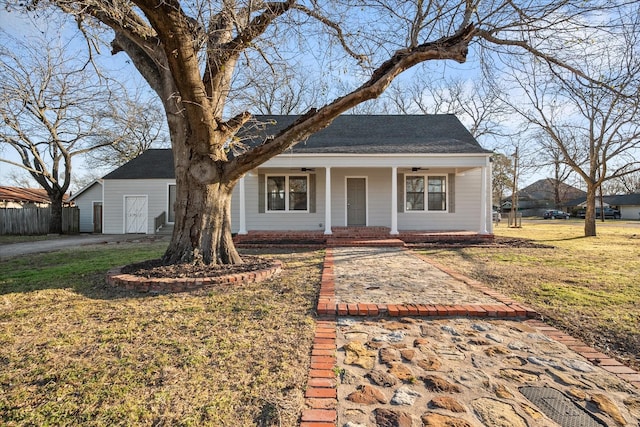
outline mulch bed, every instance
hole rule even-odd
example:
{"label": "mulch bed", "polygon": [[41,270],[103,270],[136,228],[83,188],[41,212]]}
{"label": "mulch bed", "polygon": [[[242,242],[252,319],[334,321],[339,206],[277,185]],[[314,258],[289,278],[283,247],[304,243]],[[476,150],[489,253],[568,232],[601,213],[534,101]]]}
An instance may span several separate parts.
{"label": "mulch bed", "polygon": [[193,278],[216,277],[268,269],[276,266],[278,262],[254,256],[243,256],[244,264],[226,265],[212,265],[185,263],[168,265],[163,263],[161,259],[150,260],[128,265],[121,269],[121,273],[150,278]]}

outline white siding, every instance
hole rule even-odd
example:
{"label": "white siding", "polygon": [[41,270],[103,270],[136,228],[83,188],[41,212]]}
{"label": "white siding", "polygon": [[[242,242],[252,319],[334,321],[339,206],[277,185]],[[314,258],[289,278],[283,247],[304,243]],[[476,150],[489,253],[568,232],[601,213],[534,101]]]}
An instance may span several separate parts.
{"label": "white siding", "polygon": [[353,177],[358,178],[362,177],[366,178],[367,200],[367,226],[385,226],[389,227],[391,222],[391,168],[332,168],[331,172],[332,198],[332,226],[346,226],[347,217],[346,208],[346,192],[347,178]]}
{"label": "white siding", "polygon": [[[466,171],[463,175],[455,175],[454,192],[454,200],[455,212],[398,212],[398,230],[403,231],[420,230],[443,231],[479,231],[480,221],[481,168]],[[449,175],[450,170],[430,170],[426,172],[430,175]],[[448,181],[447,197],[451,197],[449,191],[453,185]],[[452,206],[450,199],[447,206]]]}
{"label": "white siding", "polygon": [[[259,173],[253,172],[245,175],[246,214],[247,230],[259,230],[263,231],[274,230],[302,230],[313,231],[324,230],[324,217],[325,171],[319,168],[314,172],[315,176],[316,211],[314,213],[308,212],[272,212],[258,213],[258,202],[259,174],[293,174],[300,173],[290,169],[260,169]],[[239,228],[239,215],[234,215],[233,205],[239,206],[239,202],[232,199],[232,232],[237,232]],[[239,192],[237,186],[234,192],[234,199],[238,196]]]}
{"label": "white siding", "polygon": [[[232,194],[231,206],[232,228],[232,233],[238,233],[240,224],[239,215],[240,209],[239,196],[239,192],[240,182],[235,187]],[[246,189],[247,176],[245,179],[245,187]]]}
{"label": "white siding", "polygon": [[103,180],[104,190],[103,218],[104,216],[103,233],[108,234],[124,234],[125,230],[124,218],[125,214],[124,209],[124,196],[147,196],[148,221],[147,222],[147,234],[154,234],[154,219],[163,212],[166,212],[168,208],[168,184],[175,182],[171,180],[156,179],[152,180]]}
{"label": "white siding", "polygon": [[83,233],[89,233],[93,232],[93,202],[97,202],[102,201],[102,186],[99,182],[95,182],[92,186],[87,189],[75,198],[75,203],[79,210],[80,218],[79,231]]}
{"label": "white siding", "polygon": [[[455,212],[398,212],[398,231],[422,230],[429,231],[465,231],[482,232],[481,215],[481,167],[461,170],[451,168],[430,168],[425,173],[431,175],[455,175]],[[315,175],[315,212],[271,212],[259,213],[259,177],[268,174],[299,174],[299,169],[289,168],[262,168],[245,175],[245,201],[247,230],[264,231],[290,230],[295,231],[323,231],[325,215],[325,167],[317,167],[311,173]],[[346,226],[346,177],[367,177],[367,226],[391,226],[392,204],[391,167],[331,167],[332,212],[331,217],[332,226]],[[104,233],[124,234],[124,196],[148,195],[148,233],[153,234],[154,218],[168,209],[168,184],[175,182],[168,180],[104,180]],[[234,190],[231,206],[232,222],[232,232],[237,233],[240,227],[239,183]],[[486,231],[491,232],[491,188],[489,168],[485,168],[487,174]]]}
{"label": "white siding", "polygon": [[[398,230],[403,231],[419,230],[436,231],[481,231],[481,168],[467,170],[455,177],[455,212],[398,212]],[[392,196],[391,181],[391,168],[341,168],[331,168],[332,203],[331,226],[346,226],[346,177],[365,177],[367,181],[367,210],[368,226],[391,226],[391,200]],[[319,167],[315,169],[316,179],[316,213],[280,212],[258,213],[258,180],[260,175],[278,173],[289,174],[294,173],[291,169],[264,169],[245,175],[246,211],[247,230],[303,230],[314,231],[323,230],[324,225],[325,169]],[[238,188],[235,188],[232,209],[233,233],[239,230],[239,215]],[[430,169],[427,173],[431,175],[445,175],[454,174],[455,169]],[[486,203],[487,207],[488,228],[491,224],[490,200]],[[490,182],[487,182],[488,193],[490,198]]]}

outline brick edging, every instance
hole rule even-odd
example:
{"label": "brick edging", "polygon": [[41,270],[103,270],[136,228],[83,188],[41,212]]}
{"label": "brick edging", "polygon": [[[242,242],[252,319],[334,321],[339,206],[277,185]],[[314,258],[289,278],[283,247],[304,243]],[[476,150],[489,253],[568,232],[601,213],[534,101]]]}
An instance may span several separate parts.
{"label": "brick edging", "polygon": [[133,290],[144,293],[173,293],[191,291],[201,289],[206,289],[213,286],[226,285],[233,285],[258,282],[265,280],[282,270],[282,262],[275,260],[273,266],[269,268],[243,273],[230,274],[216,277],[192,278],[153,278],[121,273],[122,266],[109,270],[106,275],[106,283],[112,287],[128,290]]}
{"label": "brick edging", "polygon": [[599,367],[636,387],[640,390],[640,372],[637,371],[625,365],[609,356],[595,349],[578,339],[538,319],[532,319],[525,321],[528,325],[533,327],[548,337],[566,346],[572,351],[587,359],[593,365]]}
{"label": "brick edging", "polygon": [[300,427],[335,427],[337,420],[337,379],[334,369],[337,363],[336,354],[337,348],[336,341],[337,333],[335,320],[317,320],[316,329],[311,354],[311,358],[305,399],[306,409],[302,411]]}

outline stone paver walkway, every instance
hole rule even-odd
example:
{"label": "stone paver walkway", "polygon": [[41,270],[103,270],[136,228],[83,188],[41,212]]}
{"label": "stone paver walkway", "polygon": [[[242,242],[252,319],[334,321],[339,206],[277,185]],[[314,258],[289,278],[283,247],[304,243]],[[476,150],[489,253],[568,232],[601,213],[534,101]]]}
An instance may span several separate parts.
{"label": "stone paver walkway", "polygon": [[[408,256],[407,251],[400,248],[368,248],[333,248],[335,292],[337,303],[409,304],[416,303],[438,305],[445,305],[453,303],[459,304],[498,304],[496,300],[456,279],[415,256]],[[391,282],[388,278],[392,275]]]}
{"label": "stone paver walkway", "polygon": [[[306,399],[307,407],[302,416],[301,427],[334,427],[511,426],[535,427],[560,426],[640,426],[640,374],[535,318],[533,311],[501,296],[478,283],[434,265],[404,249],[374,248],[335,248],[327,251],[318,311],[331,315],[318,321],[312,354]],[[408,274],[407,269],[421,272]]]}

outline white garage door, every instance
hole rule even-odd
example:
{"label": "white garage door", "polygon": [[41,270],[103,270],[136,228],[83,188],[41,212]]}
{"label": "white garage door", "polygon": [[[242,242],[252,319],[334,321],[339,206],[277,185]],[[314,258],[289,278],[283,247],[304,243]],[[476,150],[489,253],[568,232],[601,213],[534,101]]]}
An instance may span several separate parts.
{"label": "white garage door", "polygon": [[147,233],[147,196],[125,196],[125,233]]}

